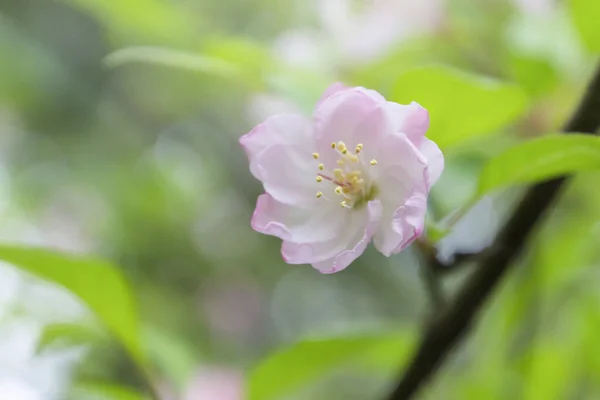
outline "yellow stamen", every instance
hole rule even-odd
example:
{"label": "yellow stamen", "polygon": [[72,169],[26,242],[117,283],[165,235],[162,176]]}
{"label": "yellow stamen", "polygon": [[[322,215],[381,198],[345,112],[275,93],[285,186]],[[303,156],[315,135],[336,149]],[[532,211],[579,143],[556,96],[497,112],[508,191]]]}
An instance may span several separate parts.
{"label": "yellow stamen", "polygon": [[[337,154],[337,168],[332,170],[328,168],[321,161],[319,152],[312,153],[313,159],[318,160],[317,165],[319,170],[316,177],[316,182],[330,181],[333,185],[335,194],[339,196],[340,206],[349,210],[363,207],[367,200],[373,198],[376,194],[376,187],[369,183],[369,173],[363,170],[363,166],[366,160],[360,156],[365,146],[361,143],[356,144],[354,148],[349,149],[343,141],[331,142],[331,147]],[[329,184],[327,182],[325,190],[316,192],[316,198],[320,198],[331,199],[323,193],[328,193]],[[377,164],[377,160],[373,159],[368,163],[373,166]]]}
{"label": "yellow stamen", "polygon": [[347,148],[344,142],[343,141],[339,141],[336,146],[338,150],[344,154],[345,154],[344,150],[345,151],[347,152]]}

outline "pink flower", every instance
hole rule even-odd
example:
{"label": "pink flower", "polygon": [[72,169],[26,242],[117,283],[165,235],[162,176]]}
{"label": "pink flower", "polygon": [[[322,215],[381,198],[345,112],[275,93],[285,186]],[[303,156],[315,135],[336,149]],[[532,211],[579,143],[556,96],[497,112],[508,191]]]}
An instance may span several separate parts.
{"label": "pink flower", "polygon": [[429,124],[428,112],[418,104],[402,105],[387,101],[377,92],[359,87],[350,89],[339,83],[331,86],[316,105],[312,122],[298,115],[280,114],[269,118],[239,140],[249,159],[251,173],[262,182],[266,193],[259,196],[251,224],[256,231],[281,238],[283,242],[281,251],[285,262],[292,264],[310,264],[322,273],[333,273],[344,269],[361,254],[372,239],[376,248],[386,256],[400,252],[422,234],[429,190],[442,173],[444,166],[443,156],[436,144],[424,137]]}
{"label": "pink flower", "polygon": [[198,371],[188,386],[183,397],[184,400],[244,400],[244,380],[242,375],[238,371],[227,369],[214,367],[212,368],[205,368]]}

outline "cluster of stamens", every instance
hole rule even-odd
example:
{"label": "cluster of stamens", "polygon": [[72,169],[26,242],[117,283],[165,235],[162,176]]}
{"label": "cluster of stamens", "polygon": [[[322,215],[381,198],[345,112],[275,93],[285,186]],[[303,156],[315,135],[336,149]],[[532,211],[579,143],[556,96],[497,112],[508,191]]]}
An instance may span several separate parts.
{"label": "cluster of stamens", "polygon": [[[331,148],[339,154],[339,158],[336,162],[338,167],[332,170],[332,174],[327,174],[323,163],[318,164],[319,172],[316,177],[316,181],[320,183],[324,180],[332,182],[335,186],[333,191],[335,195],[341,197],[340,205],[344,208],[353,208],[359,202],[363,201],[367,195],[372,189],[366,186],[365,180],[362,176],[364,168],[367,164],[363,161],[360,154],[364,146],[360,143],[355,146],[354,152],[350,152],[344,142],[340,141],[331,143]],[[321,190],[316,193],[317,198],[328,198]],[[373,159],[368,163],[373,166],[377,165],[377,160]],[[313,153],[313,157],[316,161],[320,157],[319,153]]]}

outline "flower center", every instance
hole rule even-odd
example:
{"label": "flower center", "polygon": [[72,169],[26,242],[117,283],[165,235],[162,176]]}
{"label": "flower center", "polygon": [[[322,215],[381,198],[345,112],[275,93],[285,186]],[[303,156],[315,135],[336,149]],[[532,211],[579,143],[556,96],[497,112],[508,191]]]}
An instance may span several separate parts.
{"label": "flower center", "polygon": [[[340,199],[340,204],[343,208],[352,209],[357,209],[362,207],[369,201],[375,198],[378,192],[377,187],[369,180],[368,168],[377,165],[377,160],[373,159],[369,163],[364,162],[360,155],[364,146],[360,143],[356,145],[354,152],[350,152],[344,142],[340,141],[331,143],[331,149],[339,155],[336,163],[338,167],[331,171],[327,171],[323,163],[318,164],[319,171],[316,178],[317,182],[331,183],[333,194]],[[315,197],[329,200],[333,200],[322,191],[318,191]],[[313,153],[313,158],[317,161],[320,157],[319,153]]]}

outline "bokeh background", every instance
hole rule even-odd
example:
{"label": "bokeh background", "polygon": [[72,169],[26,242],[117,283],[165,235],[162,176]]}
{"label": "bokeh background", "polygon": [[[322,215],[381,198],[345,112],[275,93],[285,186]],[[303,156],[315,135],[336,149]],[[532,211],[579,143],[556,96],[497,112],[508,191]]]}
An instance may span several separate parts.
{"label": "bokeh background", "polygon": [[[443,148],[448,166],[430,199],[430,216],[438,221],[470,199],[482,164],[501,149],[528,138],[557,131],[577,102],[596,60],[578,34],[566,1],[539,0],[0,0],[0,235],[4,245],[36,246],[108,261],[124,276],[130,288],[112,287],[81,265],[72,276],[87,275],[105,298],[105,314],[116,315],[123,311],[118,301],[124,289],[135,301],[140,332],[139,344],[147,358],[145,370],[93,311],[69,290],[9,263],[0,264],[0,400],[149,399],[153,390],[162,400],[381,399],[412,348],[431,310],[414,248],[388,259],[371,249],[343,273],[323,276],[309,266],[287,266],[280,257],[279,240],[252,232],[249,222],[260,185],[251,175],[237,139],[266,117],[279,112],[309,113],[325,87],[336,81],[373,88],[393,98],[396,79],[410,68],[442,64],[516,85],[527,95],[527,109],[490,135]],[[600,173],[588,172],[578,175],[528,247],[528,252],[501,287],[467,342],[421,395],[425,399],[600,399],[600,248]],[[446,258],[455,250],[474,251],[485,246],[520,193],[519,187],[491,195],[475,206],[438,246]],[[445,275],[445,290],[450,293],[469,271],[469,264]],[[423,96],[435,96],[435,87],[423,87]]]}

